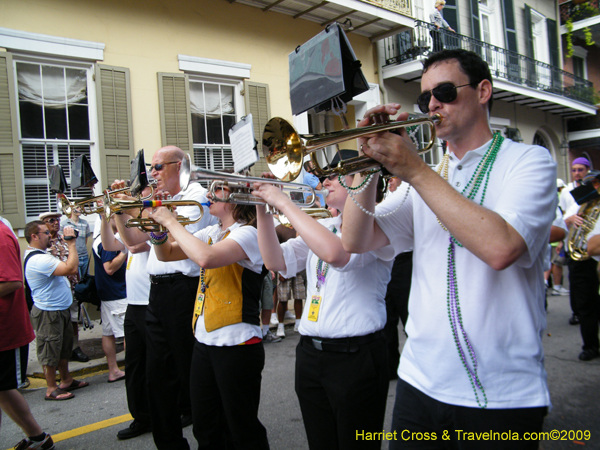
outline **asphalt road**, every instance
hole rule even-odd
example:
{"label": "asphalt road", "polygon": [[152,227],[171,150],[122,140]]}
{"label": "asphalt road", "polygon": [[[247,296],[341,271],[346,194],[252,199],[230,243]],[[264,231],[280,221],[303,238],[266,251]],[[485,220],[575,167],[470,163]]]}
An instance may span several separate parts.
{"label": "asphalt road", "polygon": [[[546,365],[553,406],[545,421],[544,431],[558,430],[560,440],[540,442],[540,448],[544,450],[571,449],[600,449],[600,359],[584,362],[577,360],[581,344],[578,326],[567,325],[570,313],[568,296],[549,297],[548,327],[544,335]],[[55,447],[59,450],[154,449],[150,433],[129,441],[117,441],[116,432],[129,424],[124,383],[108,384],[106,372],[89,376],[90,387],[75,392],[76,398],[66,402],[48,402],[43,400],[44,389],[28,389],[24,394],[36,418],[43,428],[60,440]],[[298,335],[288,331],[288,337],[279,343],[265,345],[267,357],[263,376],[260,419],[267,428],[271,450],[307,450],[307,445],[300,412],[294,389],[294,371],[295,347],[298,341]],[[22,438],[21,430],[4,414],[0,431],[0,450],[11,448]],[[388,397],[388,407],[384,427],[386,431],[390,430],[391,412],[395,394],[395,382],[391,382]],[[189,426],[183,431],[193,450],[197,447]],[[591,438],[587,440],[573,439],[577,430],[590,432]],[[382,449],[388,449],[385,442]]]}

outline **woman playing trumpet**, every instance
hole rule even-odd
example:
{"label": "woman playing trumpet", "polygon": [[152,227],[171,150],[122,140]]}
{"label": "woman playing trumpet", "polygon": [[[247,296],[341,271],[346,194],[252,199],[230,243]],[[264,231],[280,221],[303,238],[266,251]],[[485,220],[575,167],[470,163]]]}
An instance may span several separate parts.
{"label": "woman playing trumpet", "polygon": [[[260,399],[261,375],[265,358],[259,316],[259,304],[263,275],[263,263],[258,247],[255,223],[256,215],[254,207],[214,201],[209,193],[210,214],[218,218],[219,223],[190,234],[177,220],[174,213],[165,207],[155,208],[149,216],[168,229],[173,241],[165,236],[153,234],[152,240],[157,257],[162,261],[175,261],[189,258],[201,267],[200,281],[197,292],[192,325],[196,339],[193,350],[190,378],[190,393],[192,405],[193,431],[200,449],[232,448],[239,449],[269,449],[266,430],[257,417]],[[213,194],[222,198],[230,189],[224,184]]]}
{"label": "woman playing trumpet", "polygon": [[[299,236],[280,245],[276,236],[272,218],[265,213],[265,207],[257,205],[257,220],[259,247],[267,268],[289,278],[305,268],[307,275],[307,298],[299,328],[301,336],[296,352],[296,366],[295,387],[301,409],[310,449],[351,449],[380,448],[382,441],[371,441],[357,437],[357,431],[367,433],[382,432],[389,380],[388,373],[387,350],[382,330],[386,321],[384,297],[393,261],[384,261],[374,252],[358,255],[345,252],[341,242],[341,235],[344,205],[348,194],[338,179],[336,174],[322,182],[328,191],[327,204],[343,213],[336,217],[315,221],[296,206],[276,186],[257,182],[253,194],[259,196],[286,216]],[[351,186],[353,176],[345,176],[344,183]],[[343,157],[349,151],[342,150]]]}

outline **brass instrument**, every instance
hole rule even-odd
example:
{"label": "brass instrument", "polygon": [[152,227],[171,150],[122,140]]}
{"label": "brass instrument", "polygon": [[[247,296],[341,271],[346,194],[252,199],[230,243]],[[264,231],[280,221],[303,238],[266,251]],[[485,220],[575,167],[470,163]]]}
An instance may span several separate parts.
{"label": "brass instrument", "polygon": [[566,249],[572,259],[578,261],[589,259],[590,256],[587,252],[587,235],[593,230],[600,215],[600,198],[596,198],[586,203],[580,207],[578,213],[583,219],[583,223],[581,226],[577,227],[572,226],[569,231],[566,242]]}
{"label": "brass instrument", "polygon": [[[108,194],[109,197],[118,194],[124,194],[131,193],[131,187],[125,187],[111,191],[107,190],[101,195],[88,197],[78,200],[70,200],[62,193],[57,194],[57,198],[61,212],[69,218],[72,214],[73,210],[78,207],[81,208],[83,215],[99,214],[104,211],[104,206],[98,202],[106,200]],[[156,182],[154,184],[150,184],[152,191],[148,196],[142,197],[138,200],[147,200],[153,198],[154,189]]]}
{"label": "brass instrument", "polygon": [[[180,170],[180,189],[186,190],[190,182],[203,181],[212,181],[209,191],[212,197],[212,201],[221,202],[226,202],[235,204],[256,205],[266,205],[267,213],[276,213],[262,198],[251,195],[249,191],[253,188],[253,183],[266,183],[275,185],[280,187],[289,194],[296,193],[305,195],[312,195],[313,198],[311,202],[297,201],[292,198],[293,202],[300,207],[310,207],[314,205],[316,192],[326,194],[326,190],[317,192],[310,186],[303,184],[288,182],[267,178],[252,177],[213,171],[197,167],[192,165],[188,154],[182,162]],[[226,186],[231,189],[247,191],[248,192],[232,192],[222,198],[217,197],[214,192],[218,189],[221,189]]]}
{"label": "brass instrument", "polygon": [[272,173],[280,180],[289,182],[295,179],[301,173],[304,156],[310,154],[315,167],[314,174],[318,177],[326,177],[334,173],[342,175],[348,175],[381,167],[381,163],[369,157],[361,156],[340,161],[337,167],[326,170],[320,167],[314,152],[329,146],[367,135],[420,125],[428,125],[431,130],[431,136],[429,141],[423,149],[419,150],[419,154],[429,151],[433,147],[436,138],[435,125],[442,121],[442,115],[436,114],[429,118],[422,118],[399,122],[391,122],[387,124],[380,124],[359,128],[328,133],[309,135],[299,135],[295,130],[292,125],[282,118],[272,118],[265,127],[263,134],[263,152]]}
{"label": "brass instrument", "polygon": [[174,207],[181,206],[196,206],[200,209],[200,214],[198,218],[193,220],[180,215],[177,216],[177,221],[184,226],[199,222],[202,218],[204,213],[203,204],[199,202],[191,200],[131,200],[115,199],[105,194],[104,202],[104,211],[107,222],[111,218],[113,214],[126,210],[139,209],[137,216],[131,219],[126,223],[126,227],[131,228],[135,227],[145,232],[162,232],[169,231],[151,218],[142,216],[143,209],[164,206],[168,208],[172,211]]}
{"label": "brass instrument", "polygon": [[70,200],[62,193],[57,194],[57,199],[59,203],[59,210],[68,217],[70,218],[75,208],[81,208],[82,214],[85,215],[89,215],[103,212],[103,207],[97,203],[103,199],[103,195],[88,197],[78,200]]}
{"label": "brass instrument", "polygon": [[[329,218],[333,217],[331,213],[328,209],[320,208],[301,208],[305,213],[312,217],[316,220]],[[284,226],[288,228],[293,228],[290,222],[286,216],[282,214],[277,214],[276,216],[279,222]]]}

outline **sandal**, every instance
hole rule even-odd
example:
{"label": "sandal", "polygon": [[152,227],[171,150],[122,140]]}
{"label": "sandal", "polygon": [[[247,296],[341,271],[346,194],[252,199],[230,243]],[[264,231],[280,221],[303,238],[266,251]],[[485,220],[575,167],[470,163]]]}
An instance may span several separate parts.
{"label": "sandal", "polygon": [[71,384],[68,387],[60,388],[64,391],[68,392],[82,388],[89,386],[89,383],[84,381],[80,381],[73,379]]}
{"label": "sandal", "polygon": [[[58,387],[48,395],[45,396],[45,400],[48,401],[60,401],[67,400],[71,399],[75,397],[75,395],[62,389]],[[59,396],[64,396],[60,399]]]}

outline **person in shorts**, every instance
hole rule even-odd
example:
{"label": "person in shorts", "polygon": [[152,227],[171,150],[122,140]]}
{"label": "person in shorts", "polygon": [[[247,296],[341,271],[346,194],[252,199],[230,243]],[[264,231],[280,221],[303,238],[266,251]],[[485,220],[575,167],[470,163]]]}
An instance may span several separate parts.
{"label": "person in shorts", "polygon": [[3,331],[0,335],[0,420],[2,410],[23,430],[27,437],[18,443],[15,448],[19,449],[31,447],[47,450],[54,449],[54,444],[51,436],[43,431],[33,416],[27,402],[23,396],[17,389],[25,384],[29,349],[29,344],[35,337],[31,323],[29,319],[23,284],[23,274],[20,259],[20,248],[16,237],[10,228],[0,222],[0,251],[3,256],[3,263],[0,267],[0,327]]}
{"label": "person in shorts", "polygon": [[[78,259],[75,247],[74,230],[69,227],[65,227],[65,237],[73,237],[66,242],[69,247],[69,255],[65,263],[46,252],[50,245],[50,234],[44,222],[38,220],[28,223],[25,227],[24,234],[29,245],[25,253],[26,260],[25,279],[31,291],[33,302],[31,318],[36,335],[36,345],[38,361],[43,366],[47,387],[45,400],[67,400],[75,397],[70,391],[86,387],[89,383],[73,379],[69,371],[68,364],[72,351],[73,331],[69,309],[72,303],[71,288],[66,276],[76,274],[78,270]],[[61,383],[57,386],[56,375],[57,368],[60,374]]]}

